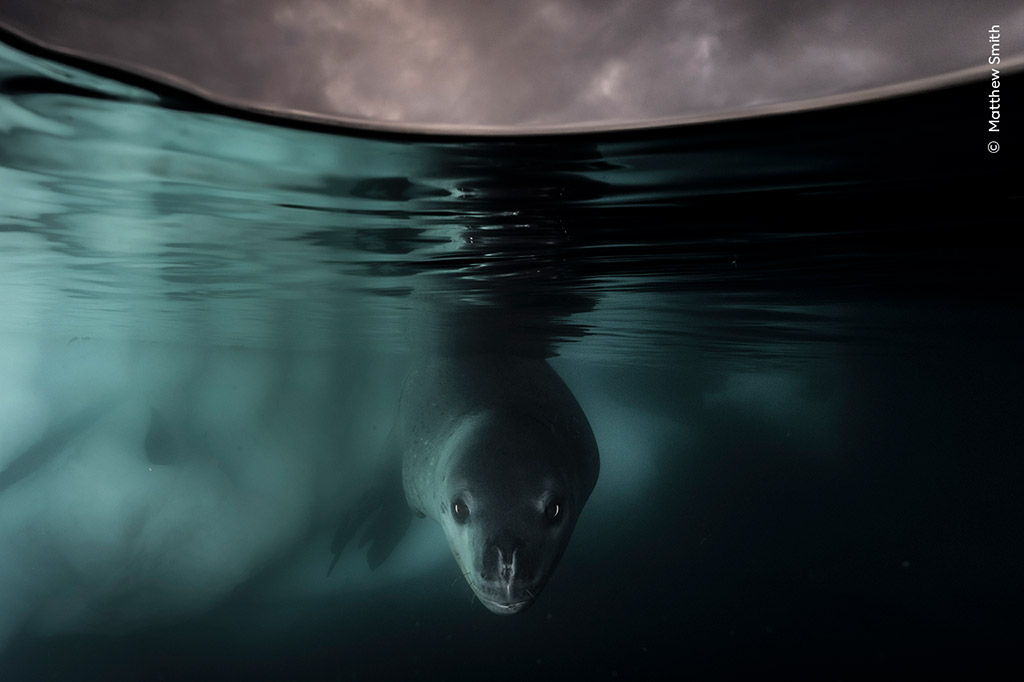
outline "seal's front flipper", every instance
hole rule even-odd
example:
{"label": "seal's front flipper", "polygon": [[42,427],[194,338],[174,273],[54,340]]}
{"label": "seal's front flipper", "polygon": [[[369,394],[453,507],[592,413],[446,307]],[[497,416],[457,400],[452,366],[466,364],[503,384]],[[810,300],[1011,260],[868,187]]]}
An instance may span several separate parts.
{"label": "seal's front flipper", "polygon": [[360,548],[368,544],[367,555],[367,563],[371,570],[376,570],[391,554],[404,536],[411,522],[412,516],[399,487],[397,496],[393,489],[387,491],[385,498],[378,514],[364,533],[359,544]]}
{"label": "seal's front flipper", "polygon": [[369,546],[367,550],[367,562],[372,571],[378,568],[390,555],[398,545],[410,525],[412,514],[406,503],[400,487],[397,492],[390,486],[381,486],[368,490],[353,509],[348,512],[336,531],[331,547],[333,556],[328,569],[329,576],[342,552],[363,525],[366,527],[359,541],[358,548]]}
{"label": "seal's front flipper", "polygon": [[332,558],[327,572],[329,576],[335,566],[342,552],[359,530],[366,522],[379,508],[382,497],[379,488],[372,488],[363,494],[355,506],[349,510],[339,525],[331,544]]}
{"label": "seal's front flipper", "polygon": [[411,513],[405,500],[401,477],[401,457],[392,447],[393,440],[389,438],[384,448],[384,475],[378,483],[362,495],[356,506],[349,510],[339,525],[331,545],[332,558],[328,570],[330,574],[344,549],[365,525],[365,529],[359,541],[359,548],[367,546],[367,561],[371,570],[375,570],[388,558],[403,537],[411,521]]}

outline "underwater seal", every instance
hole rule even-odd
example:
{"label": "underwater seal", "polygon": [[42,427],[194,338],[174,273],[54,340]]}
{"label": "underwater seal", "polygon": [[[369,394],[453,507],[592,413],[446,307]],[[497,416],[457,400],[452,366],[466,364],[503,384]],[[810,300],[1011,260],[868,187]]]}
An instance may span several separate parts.
{"label": "underwater seal", "polygon": [[489,610],[501,614],[517,613],[530,605],[543,588],[565,550],[580,513],[597,480],[600,466],[596,442],[584,413],[565,383],[544,360],[498,356],[472,356],[464,358],[436,358],[411,373],[404,388],[393,436],[402,451],[403,488],[409,507],[441,524],[453,554],[474,593]]}
{"label": "underwater seal", "polygon": [[[545,360],[498,355],[432,356],[411,371],[404,384],[395,423],[385,448],[390,456],[401,458],[402,488],[407,508],[440,524],[452,552],[473,592],[490,612],[512,615],[527,608],[540,594],[566,548],[581,511],[598,479],[599,455],[591,427],[571,391]],[[376,533],[383,549],[369,555],[371,566],[383,560],[400,538],[406,527],[385,502],[372,533]],[[334,543],[335,559],[356,529],[351,523],[339,530]]]}

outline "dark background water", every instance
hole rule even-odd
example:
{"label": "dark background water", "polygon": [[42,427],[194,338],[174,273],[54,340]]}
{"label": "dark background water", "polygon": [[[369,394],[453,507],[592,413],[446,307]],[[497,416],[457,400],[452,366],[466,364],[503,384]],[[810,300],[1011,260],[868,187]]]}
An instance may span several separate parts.
{"label": "dark background water", "polygon": [[[653,465],[653,477],[587,508],[567,555],[538,604],[519,617],[497,618],[472,601],[452,561],[376,589],[285,599],[269,596],[288,556],[279,557],[212,609],[172,623],[142,622],[115,635],[18,636],[0,659],[4,679],[473,679],[650,678],[664,675],[856,678],[884,674],[986,674],[1014,662],[1022,642],[1021,382],[1020,228],[1023,204],[1021,136],[1010,115],[998,135],[987,133],[988,82],[976,82],[916,95],[826,110],[633,133],[514,139],[375,138],[268,128],[266,135],[344,154],[397,158],[389,172],[277,178],[270,161],[254,161],[268,185],[176,185],[172,167],[147,170],[161,181],[148,188],[156,216],[185,199],[226,226],[235,213],[274,216],[273,249],[310,248],[270,275],[230,270],[231,240],[213,260],[196,239],[179,256],[162,243],[163,277],[155,298],[203,303],[242,282],[260,303],[260,278],[301,271],[308,253],[353,281],[333,282],[330,295],[357,291],[370,307],[398,311],[377,330],[390,339],[422,279],[444,310],[426,322],[467,341],[552,356],[595,423],[609,482]],[[0,95],[34,111],[60,111],[72,99],[99,101],[94,84],[77,91],[66,80],[21,76],[0,81]],[[150,104],[109,94],[83,121],[108,119],[135,105],[225,129],[264,130],[265,123],[219,118],[178,94]],[[2,166],[26,174],[53,162],[39,140],[16,130],[0,138]],[[44,212],[38,223],[0,228],[42,234],[72,258],[80,233]],[[640,420],[636,454],[601,418],[617,413]],[[58,196],[102,194],[105,178],[84,189],[58,172],[51,179]],[[1024,111],[1020,74],[1003,79],[1003,111]],[[99,289],[87,300],[116,300],[124,291]],[[991,138],[1003,145],[998,155],[986,151]]]}

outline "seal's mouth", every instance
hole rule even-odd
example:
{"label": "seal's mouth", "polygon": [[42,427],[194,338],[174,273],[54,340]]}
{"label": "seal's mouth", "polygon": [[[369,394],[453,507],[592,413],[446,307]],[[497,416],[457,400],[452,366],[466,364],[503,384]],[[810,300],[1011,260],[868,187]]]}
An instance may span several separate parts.
{"label": "seal's mouth", "polygon": [[477,594],[478,597],[483,605],[492,612],[501,615],[511,615],[523,611],[534,601],[531,599],[508,603],[504,603],[492,600]]}
{"label": "seal's mouth", "polygon": [[522,612],[535,601],[539,589],[531,589],[516,581],[511,583],[507,582],[482,581],[480,583],[470,580],[470,586],[475,595],[486,608],[492,612],[501,615],[508,615]]}

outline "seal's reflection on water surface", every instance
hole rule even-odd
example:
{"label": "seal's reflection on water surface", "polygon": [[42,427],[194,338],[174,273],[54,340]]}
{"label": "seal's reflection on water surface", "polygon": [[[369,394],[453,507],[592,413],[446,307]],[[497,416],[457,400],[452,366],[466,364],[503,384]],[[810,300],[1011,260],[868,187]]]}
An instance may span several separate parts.
{"label": "seal's reflection on water surface", "polygon": [[[565,196],[593,197],[603,185],[572,174],[531,175],[521,157],[496,176],[478,180],[465,194],[486,204],[496,225],[466,227],[454,261],[466,267],[435,272],[429,277],[431,284],[416,291],[411,333],[414,358],[383,454],[391,472],[401,471],[401,487],[395,474],[342,522],[333,541],[334,561],[373,511],[380,509],[361,543],[371,542],[367,557],[372,568],[384,561],[400,540],[413,513],[437,521],[466,580],[483,605],[496,614],[517,614],[535,601],[562,556],[599,473],[598,447],[589,423],[572,392],[547,362],[557,340],[582,334],[567,321],[571,314],[593,308],[593,299],[580,294],[557,251],[565,247],[572,225]],[[546,202],[556,198],[561,208],[557,215],[545,210]]]}

